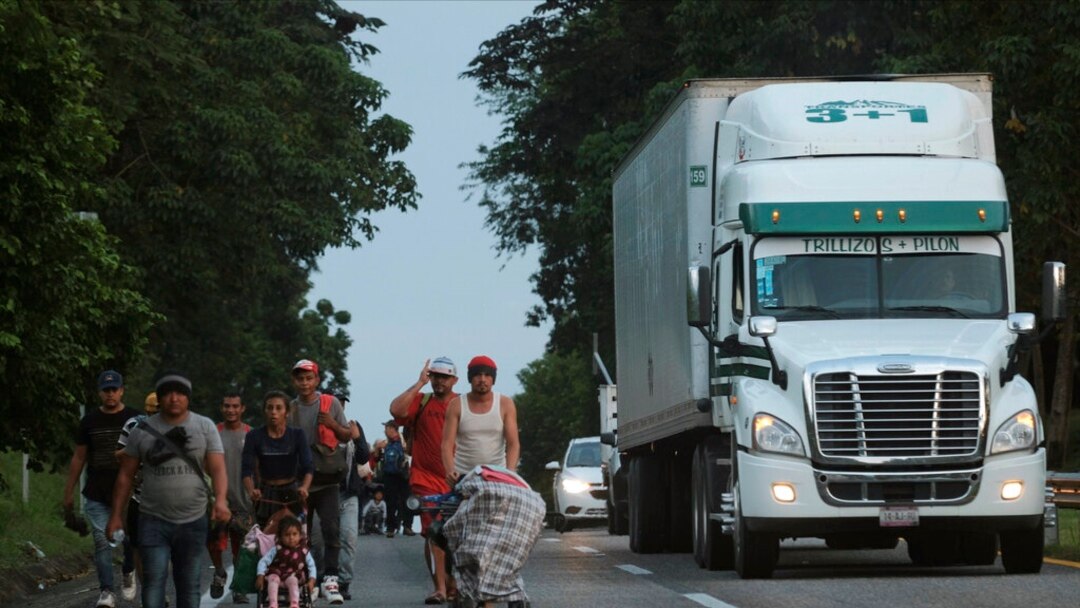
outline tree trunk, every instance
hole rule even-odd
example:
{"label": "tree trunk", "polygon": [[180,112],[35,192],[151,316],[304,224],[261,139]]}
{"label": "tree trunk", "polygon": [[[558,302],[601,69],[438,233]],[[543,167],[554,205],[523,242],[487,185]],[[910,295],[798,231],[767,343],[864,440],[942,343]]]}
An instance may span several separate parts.
{"label": "tree trunk", "polygon": [[1061,468],[1065,463],[1069,426],[1068,420],[1072,397],[1073,370],[1075,343],[1075,324],[1073,315],[1068,315],[1059,332],[1059,342],[1058,355],[1055,367],[1054,384],[1048,424],[1048,462],[1050,466]]}

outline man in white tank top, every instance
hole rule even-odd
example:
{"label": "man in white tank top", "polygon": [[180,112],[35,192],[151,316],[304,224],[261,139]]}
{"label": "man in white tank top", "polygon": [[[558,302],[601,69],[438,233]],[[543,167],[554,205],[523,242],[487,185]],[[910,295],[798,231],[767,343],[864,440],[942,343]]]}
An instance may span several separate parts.
{"label": "man in white tank top", "polygon": [[476,356],[469,362],[467,377],[471,387],[470,393],[453,398],[448,405],[443,431],[442,458],[449,482],[452,487],[460,477],[478,465],[497,465],[516,470],[520,453],[520,448],[515,404],[511,398],[493,391],[497,369],[495,362],[487,356]]}

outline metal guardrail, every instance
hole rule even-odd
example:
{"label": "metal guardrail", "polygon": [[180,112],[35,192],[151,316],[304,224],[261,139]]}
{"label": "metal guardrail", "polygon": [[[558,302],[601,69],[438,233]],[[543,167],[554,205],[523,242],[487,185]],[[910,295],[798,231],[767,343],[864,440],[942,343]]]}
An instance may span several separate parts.
{"label": "metal guardrail", "polygon": [[1051,490],[1053,495],[1052,501],[1059,508],[1080,509],[1080,473],[1064,473],[1048,472],[1047,477],[1047,488]]}

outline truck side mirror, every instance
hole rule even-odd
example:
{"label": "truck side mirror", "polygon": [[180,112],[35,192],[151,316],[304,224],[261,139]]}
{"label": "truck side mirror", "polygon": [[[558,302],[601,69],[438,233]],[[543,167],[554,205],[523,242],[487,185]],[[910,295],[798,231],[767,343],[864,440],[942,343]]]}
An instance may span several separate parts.
{"label": "truck side mirror", "polygon": [[561,467],[558,461],[551,461],[546,464],[545,467],[546,470],[559,471]]}
{"label": "truck side mirror", "polygon": [[749,334],[754,337],[767,338],[773,336],[777,330],[777,321],[775,317],[769,316],[754,316],[749,319]]}
{"label": "truck side mirror", "polygon": [[600,441],[602,444],[614,447],[616,444],[616,437],[615,433],[611,432],[604,432],[600,434]]}
{"label": "truck side mirror", "polygon": [[1042,319],[1054,322],[1063,321],[1067,315],[1067,299],[1065,273],[1066,265],[1061,262],[1045,262],[1043,266],[1042,299]]}
{"label": "truck side mirror", "polygon": [[687,286],[687,312],[688,324],[693,327],[704,328],[709,325],[712,311],[711,289],[711,272],[709,267],[701,266],[694,266],[689,268]]}

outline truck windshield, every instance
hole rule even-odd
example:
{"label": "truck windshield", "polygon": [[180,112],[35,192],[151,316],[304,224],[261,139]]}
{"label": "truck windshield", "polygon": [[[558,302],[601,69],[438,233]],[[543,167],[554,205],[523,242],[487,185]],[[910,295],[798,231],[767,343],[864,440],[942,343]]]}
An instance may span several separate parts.
{"label": "truck windshield", "polygon": [[991,236],[887,235],[864,237],[773,237],[760,239],[753,247],[753,314],[774,316],[780,321],[858,318],[1003,318],[1007,312],[1003,248],[997,239]]}

